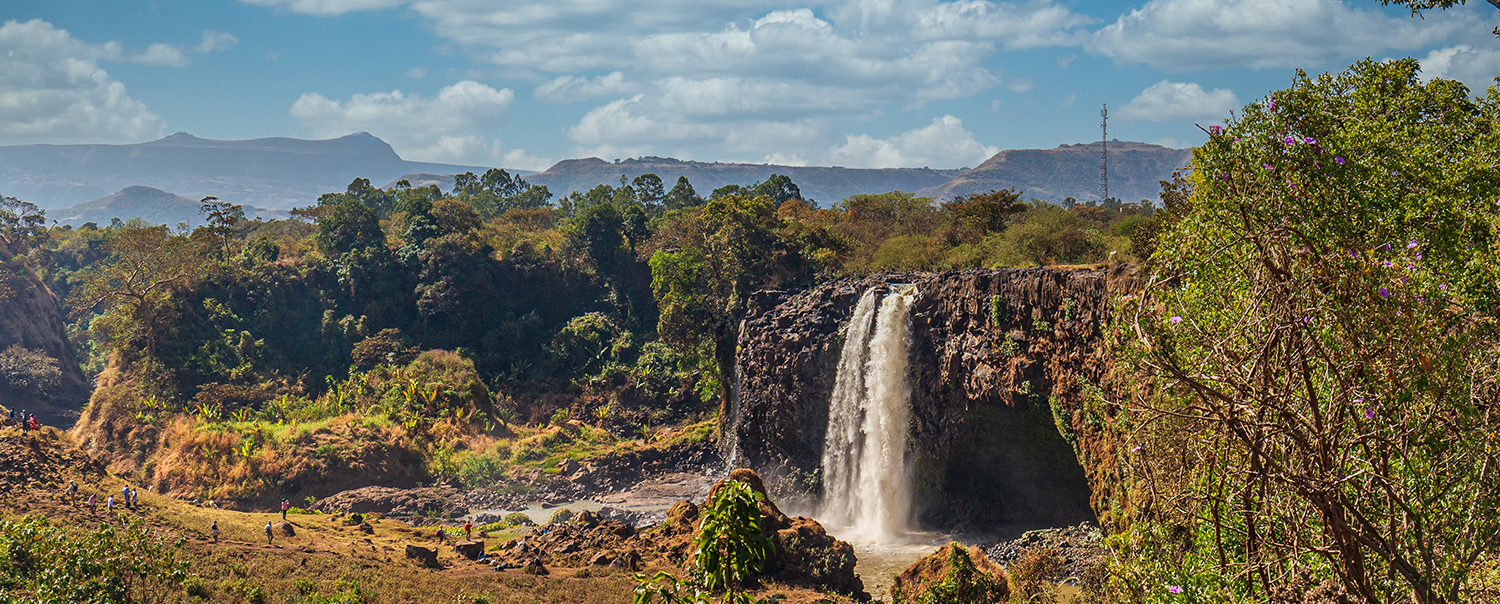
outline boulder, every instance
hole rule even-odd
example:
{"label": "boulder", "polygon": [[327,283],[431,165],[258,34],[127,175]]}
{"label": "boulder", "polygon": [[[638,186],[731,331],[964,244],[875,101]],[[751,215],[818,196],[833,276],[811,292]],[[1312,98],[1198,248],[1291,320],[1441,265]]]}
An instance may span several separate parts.
{"label": "boulder", "polygon": [[277,522],[273,524],[273,529],[286,537],[293,537],[297,535],[292,523],[283,521],[284,522]]}
{"label": "boulder", "polygon": [[437,551],[433,549],[412,545],[406,545],[405,550],[405,554],[407,558],[418,561],[428,568],[440,568],[437,558]]}
{"label": "boulder", "polygon": [[558,466],[560,476],[571,476],[578,472],[580,468],[579,463],[569,457],[562,462]]}
{"label": "boulder", "polygon": [[480,555],[484,550],[484,541],[460,541],[453,546],[454,552],[463,557],[473,560],[477,560]]}
{"label": "boulder", "polygon": [[613,558],[606,552],[599,552],[589,560],[589,564],[595,566],[605,566],[610,564],[613,562]]}
{"label": "boulder", "polygon": [[631,549],[616,557],[610,564],[611,567],[634,571],[639,571],[642,567],[642,559],[640,554],[636,550]]}
{"label": "boulder", "polygon": [[367,522],[361,522],[357,528],[363,533],[369,535],[374,534],[374,530],[372,526]]}

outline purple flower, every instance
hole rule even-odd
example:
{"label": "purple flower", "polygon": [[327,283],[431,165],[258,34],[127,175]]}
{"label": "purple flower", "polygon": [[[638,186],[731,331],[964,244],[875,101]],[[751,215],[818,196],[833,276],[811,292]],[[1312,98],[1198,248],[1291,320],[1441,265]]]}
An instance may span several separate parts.
{"label": "purple flower", "polygon": [[1264,169],[1269,170],[1273,169],[1271,168],[1273,167],[1269,164],[1262,164]]}
{"label": "purple flower", "polygon": [[1448,286],[1445,284],[1440,284],[1439,287],[1440,291],[1446,292],[1448,290]]}
{"label": "purple flower", "polygon": [[1335,158],[1335,162],[1340,165],[1344,165],[1345,163],[1345,159],[1340,156],[1336,156]]}
{"label": "purple flower", "polygon": [[1403,276],[1398,279],[1404,284],[1408,283],[1408,278],[1404,276]]}
{"label": "purple flower", "polygon": [[1283,139],[1283,143],[1290,145],[1295,144],[1296,141],[1297,140],[1290,136],[1288,136]]}
{"label": "purple flower", "polygon": [[1387,268],[1393,267],[1394,263],[1389,260],[1385,260],[1387,261],[1383,261],[1383,266]]}
{"label": "purple flower", "polygon": [[1378,294],[1383,298],[1389,298],[1389,292],[1387,288],[1383,287],[1378,289]]}
{"label": "purple flower", "polygon": [[1274,98],[1270,98],[1268,108],[1270,110],[1275,110],[1276,106],[1276,102]]}
{"label": "purple flower", "polygon": [[1365,416],[1368,419],[1373,419],[1376,413],[1374,406],[1366,409]]}
{"label": "purple flower", "polygon": [[1182,322],[1182,317],[1173,315],[1175,316],[1170,317],[1169,321],[1173,324],[1178,324]]}
{"label": "purple flower", "polygon": [[1425,297],[1418,295],[1417,294],[1416,299],[1419,303],[1425,303]]}
{"label": "purple flower", "polygon": [[1410,263],[1406,265],[1406,269],[1409,270],[1415,270],[1416,267],[1412,264],[1411,265]]}
{"label": "purple flower", "polygon": [[1353,404],[1360,404],[1364,402],[1365,398],[1363,397],[1357,397],[1352,400]]}
{"label": "purple flower", "polygon": [[1310,325],[1314,322],[1313,318],[1309,316],[1305,316],[1302,321],[1306,324]]}
{"label": "purple flower", "polygon": [[1413,239],[1406,245],[1406,249],[1414,249],[1419,246],[1417,240]]}
{"label": "purple flower", "polygon": [[1350,256],[1351,257],[1355,258],[1359,258],[1360,256],[1359,252],[1355,250],[1351,249],[1348,252]]}
{"label": "purple flower", "polygon": [[1320,162],[1315,161],[1314,164],[1315,169],[1321,169]]}
{"label": "purple flower", "polygon": [[1314,138],[1310,137],[1305,137],[1304,139],[1304,143],[1310,145],[1315,145],[1317,141]]}
{"label": "purple flower", "polygon": [[1133,447],[1130,451],[1134,453],[1134,452],[1138,452],[1142,449],[1141,448],[1138,444],[1137,446]]}
{"label": "purple flower", "polygon": [[1415,253],[1414,251],[1414,258],[1419,261],[1422,260],[1422,255],[1420,251],[1416,251]]}
{"label": "purple flower", "polygon": [[1224,130],[1223,126],[1217,125],[1211,125],[1209,129],[1211,135],[1216,135],[1221,134]]}
{"label": "purple flower", "polygon": [[1167,592],[1174,594],[1179,594],[1183,593],[1183,588],[1179,586],[1175,585],[1171,585],[1167,586]]}
{"label": "purple flower", "polygon": [[1391,243],[1387,242],[1376,248],[1379,251],[1391,251]]}

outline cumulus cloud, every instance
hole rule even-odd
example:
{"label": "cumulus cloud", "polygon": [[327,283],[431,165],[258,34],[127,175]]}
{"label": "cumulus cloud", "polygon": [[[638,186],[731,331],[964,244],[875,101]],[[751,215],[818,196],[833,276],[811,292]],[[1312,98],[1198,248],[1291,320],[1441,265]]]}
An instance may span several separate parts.
{"label": "cumulus cloud", "polygon": [[228,50],[238,43],[239,39],[234,35],[224,32],[213,30],[204,30],[202,33],[202,40],[193,50],[197,53],[205,53],[215,51]]}
{"label": "cumulus cloud", "polygon": [[925,127],[911,130],[887,139],[876,139],[865,134],[848,136],[844,145],[832,149],[830,154],[836,163],[851,167],[885,168],[925,166],[947,168],[977,165],[1000,151],[997,147],[980,145],[971,133],[962,127],[962,120],[947,114]]}
{"label": "cumulus cloud", "polygon": [[1228,117],[1229,112],[1240,107],[1241,103],[1230,89],[1216,89],[1207,92],[1197,83],[1175,83],[1165,79],[1143,90],[1120,111],[1120,116],[1127,119],[1159,122]]}
{"label": "cumulus cloud", "polygon": [[1124,63],[1144,63],[1161,70],[1182,71],[1235,67],[1266,68],[1314,67],[1349,58],[1368,56],[1389,50],[1410,50],[1433,44],[1462,29],[1473,28],[1471,8],[1429,13],[1425,20],[1386,15],[1374,7],[1352,8],[1340,0],[1151,0],[1141,7],[1121,16],[1114,22],[1096,32],[1085,48]]}
{"label": "cumulus cloud", "polygon": [[534,91],[535,98],[552,103],[569,103],[584,100],[609,96],[617,96],[634,93],[638,87],[625,79],[624,74],[618,70],[609,74],[592,78],[578,77],[571,75],[565,75],[540,85]]}
{"label": "cumulus cloud", "polygon": [[[995,55],[1005,50],[1082,44],[1097,20],[1071,11],[1066,3],[1049,0],[838,0],[814,4],[799,0],[666,0],[644,3],[586,0],[521,0],[503,3],[451,0],[241,0],[282,10],[322,15],[402,5],[428,22],[428,28],[473,58],[511,71],[543,78],[532,96],[548,103],[598,102],[567,134],[585,150],[680,148],[683,144],[712,145],[746,159],[787,155],[786,146],[756,134],[778,128],[816,132],[814,147],[794,152],[811,162],[843,138],[826,125],[829,118],[866,119],[890,109],[912,111],[932,102],[964,98],[1001,86],[1026,92],[1033,84],[1024,78],[1011,81],[993,67]],[[823,125],[808,128],[806,119]]]}
{"label": "cumulus cloud", "polygon": [[354,11],[375,10],[390,8],[403,4],[404,0],[240,0],[245,3],[305,14],[324,16],[334,16]]}
{"label": "cumulus cloud", "polygon": [[1496,85],[1496,78],[1500,76],[1500,49],[1485,47],[1478,48],[1467,45],[1458,45],[1431,51],[1426,58],[1421,60],[1423,78],[1429,79],[1434,78],[1454,79],[1463,82],[1474,94],[1481,94],[1490,87]]}
{"label": "cumulus cloud", "polygon": [[27,22],[7,21],[0,27],[0,140],[10,144],[25,143],[136,142],[161,137],[165,132],[165,122],[142,103],[130,97],[123,85],[98,66],[99,61],[120,61],[123,53],[117,43],[89,44],[45,21],[35,19]]}
{"label": "cumulus cloud", "polygon": [[387,93],[355,94],[345,101],[333,100],[316,93],[304,93],[291,107],[289,114],[317,137],[335,137],[365,130],[387,141],[405,158],[423,161],[469,163],[492,162],[503,156],[498,141],[488,141],[480,133],[498,127],[515,99],[511,89],[498,90],[471,80],[465,80],[443,88],[434,98],[405,94],[398,90]]}
{"label": "cumulus cloud", "polygon": [[186,67],[190,62],[180,46],[160,43],[152,43],[145,51],[131,56],[131,62],[145,64],[174,67]]}

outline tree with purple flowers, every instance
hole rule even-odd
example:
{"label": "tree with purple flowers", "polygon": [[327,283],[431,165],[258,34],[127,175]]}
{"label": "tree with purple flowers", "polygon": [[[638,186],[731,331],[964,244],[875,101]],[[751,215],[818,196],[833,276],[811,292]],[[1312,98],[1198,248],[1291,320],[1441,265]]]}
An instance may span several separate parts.
{"label": "tree with purple flowers", "polygon": [[1500,89],[1476,98],[1458,81],[1421,81],[1416,60],[1383,61],[1362,61],[1341,74],[1297,75],[1292,87],[1246,107],[1193,154],[1189,211],[1161,230],[1141,294],[1120,301],[1119,343],[1127,361],[1150,375],[1121,415],[1126,440],[1148,444],[1130,456],[1142,526],[1182,526],[1180,533],[1159,532],[1179,557],[1156,561],[1159,582],[1254,601],[1303,601],[1299,585],[1339,596],[1328,601],[1446,603],[1500,597],[1493,579],[1500,547],[1500,216]]}

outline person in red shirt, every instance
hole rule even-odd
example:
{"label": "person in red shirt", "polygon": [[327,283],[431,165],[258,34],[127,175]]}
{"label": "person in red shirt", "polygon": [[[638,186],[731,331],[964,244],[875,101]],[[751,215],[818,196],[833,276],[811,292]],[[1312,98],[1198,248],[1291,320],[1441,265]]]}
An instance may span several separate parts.
{"label": "person in red shirt", "polygon": [[466,539],[472,541],[472,525],[471,521],[466,521],[463,527],[466,534]]}

